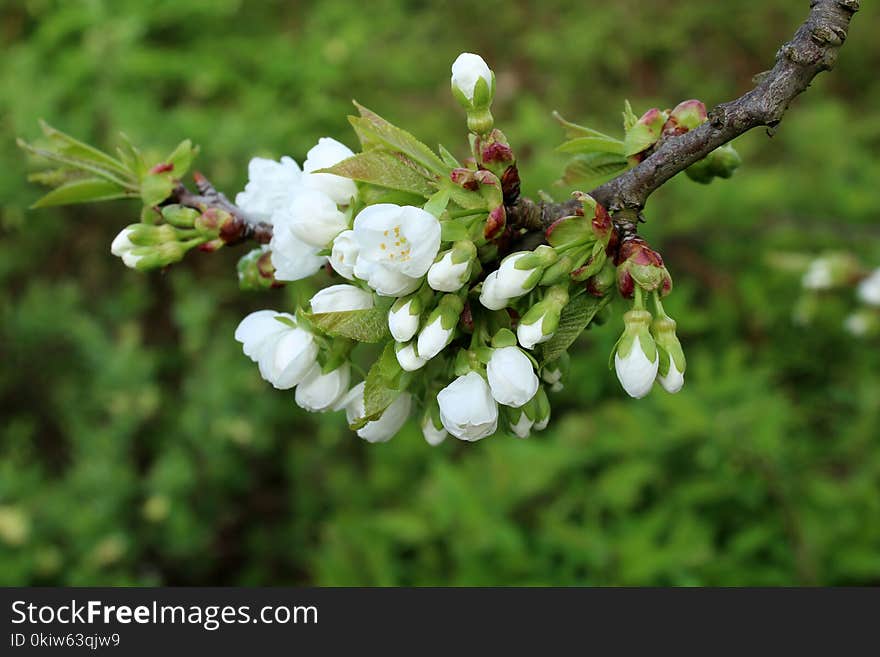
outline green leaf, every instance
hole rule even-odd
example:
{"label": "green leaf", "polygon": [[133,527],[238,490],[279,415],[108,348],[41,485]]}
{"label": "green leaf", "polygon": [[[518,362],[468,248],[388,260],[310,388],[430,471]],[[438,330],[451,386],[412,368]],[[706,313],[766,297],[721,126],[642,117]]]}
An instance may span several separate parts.
{"label": "green leaf", "polygon": [[546,237],[549,244],[554,247],[560,247],[566,245],[581,243],[585,242],[592,237],[592,228],[590,223],[584,216],[573,216],[560,219],[553,223],[546,231]]}
{"label": "green leaf", "polygon": [[140,192],[141,197],[145,205],[150,206],[157,205],[168,198],[170,196],[175,184],[172,176],[165,174],[147,174],[142,178]]}
{"label": "green leaf", "polygon": [[443,214],[450,200],[450,195],[448,190],[440,190],[430,197],[423,207],[424,210],[438,218]]}
{"label": "green leaf", "polygon": [[624,143],[620,140],[609,137],[587,136],[589,137],[579,137],[565,142],[556,148],[558,151],[572,154],[587,153],[608,153],[620,155],[624,155]]}
{"label": "green leaf", "polygon": [[370,369],[365,380],[364,398],[365,408],[365,419],[370,420],[378,419],[385,410],[400,394],[403,386],[408,380],[403,377],[403,371],[397,360],[395,352],[395,344],[392,340],[385,347],[381,355]]}
{"label": "green leaf", "polygon": [[389,336],[387,321],[387,311],[380,308],[372,308],[370,309],[311,314],[309,317],[313,324],[332,337],[344,337],[361,342],[372,343],[380,342]]}
{"label": "green leaf", "polygon": [[460,168],[461,164],[456,157],[441,144],[438,147],[440,156],[444,163],[451,168]]}
{"label": "green leaf", "polygon": [[117,173],[124,176],[131,176],[131,172],[118,160],[107,154],[56,129],[44,121],[40,120],[40,126],[43,132],[57,152],[73,159],[89,162],[100,167]]}
{"label": "green leaf", "polygon": [[651,126],[643,124],[637,124],[626,131],[624,146],[624,154],[627,156],[635,155],[654,145],[659,140],[659,130],[655,130]]}
{"label": "green leaf", "polygon": [[463,209],[488,210],[487,199],[478,192],[465,189],[455,184],[452,180],[447,177],[440,180],[439,184],[441,189],[449,192],[451,200]]}
{"label": "green leaf", "polygon": [[623,115],[623,120],[624,130],[628,130],[632,128],[638,121],[638,117],[634,113],[631,106],[630,102],[627,100],[625,100]]}
{"label": "green leaf", "polygon": [[391,153],[373,150],[357,154],[319,172],[330,173],[359,181],[402,191],[418,194],[426,198],[431,196],[436,190],[436,184],[409,166],[396,155]]}
{"label": "green leaf", "polygon": [[352,124],[365,150],[380,148],[403,154],[429,171],[441,175],[447,175],[451,168],[427,146],[408,132],[390,123],[375,113],[354,101],[361,117],[348,117]]}
{"label": "green leaf", "polygon": [[134,180],[129,177],[103,167],[89,160],[79,159],[54,150],[49,150],[33,146],[21,139],[17,139],[17,145],[24,150],[35,156],[40,157],[61,165],[65,168],[77,172],[85,171],[118,185],[123,188],[135,191],[137,186]]}
{"label": "green leaf", "polygon": [[613,138],[601,132],[594,129],[571,122],[563,118],[558,112],[554,111],[552,115],[555,120],[563,127],[566,135],[569,139],[573,139],[585,137],[591,137],[609,139]]}
{"label": "green leaf", "polygon": [[441,241],[446,242],[454,242],[468,239],[469,236],[467,227],[461,222],[454,220],[440,221],[441,229]]}
{"label": "green leaf", "polygon": [[133,194],[115,184],[99,178],[88,178],[71,181],[58,187],[45,195],[33,204],[31,208],[37,208],[125,198],[129,198]]}
{"label": "green leaf", "polygon": [[198,147],[193,147],[191,140],[185,139],[180,143],[168,157],[166,161],[173,165],[172,173],[178,179],[183,177],[189,169],[193,160],[199,151]]}
{"label": "green leaf", "polygon": [[557,329],[552,338],[542,345],[542,359],[544,363],[550,362],[560,357],[566,351],[593,319],[598,312],[611,300],[611,294],[598,298],[584,293],[573,297],[562,311]]}
{"label": "green leaf", "polygon": [[629,167],[626,159],[618,155],[607,153],[592,153],[578,155],[571,159],[567,165],[563,177],[564,184],[578,184],[590,188],[595,187]]}

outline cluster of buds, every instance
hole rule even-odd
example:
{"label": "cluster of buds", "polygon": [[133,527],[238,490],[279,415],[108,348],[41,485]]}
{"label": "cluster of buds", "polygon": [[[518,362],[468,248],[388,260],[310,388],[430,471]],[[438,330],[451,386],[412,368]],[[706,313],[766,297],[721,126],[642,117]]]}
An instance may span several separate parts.
{"label": "cluster of buds", "polygon": [[[662,140],[684,134],[696,128],[707,120],[707,112],[704,103],[693,98],[680,103],[671,110],[650,109],[637,119],[627,104],[624,114],[624,153],[632,164],[640,162],[650,155]],[[697,182],[707,184],[715,178],[730,178],[741,163],[741,158],[733,147],[728,144],[714,150],[704,158],[689,167],[686,171],[688,177]]]}
{"label": "cluster of buds", "polygon": [[223,243],[221,234],[225,226],[234,221],[232,216],[222,211],[212,210],[202,213],[195,209],[177,205],[167,205],[157,214],[149,210],[145,213],[145,217],[154,223],[143,222],[126,226],[111,243],[111,253],[121,258],[125,266],[143,271],[165,267],[180,261],[189,250],[196,247],[206,250],[213,250]]}
{"label": "cluster of buds", "polygon": [[[676,334],[676,323],[664,310],[661,299],[671,291],[672,281],[660,255],[638,236],[629,236],[620,246],[617,258],[617,282],[621,296],[634,299],[632,308],[624,314],[624,330],[613,351],[613,362],[619,380],[626,393],[635,398],[642,398],[650,392],[655,381],[667,392],[676,393],[683,387],[686,364],[684,354]],[[646,308],[645,299],[648,295],[653,299],[655,310],[654,315]]]}

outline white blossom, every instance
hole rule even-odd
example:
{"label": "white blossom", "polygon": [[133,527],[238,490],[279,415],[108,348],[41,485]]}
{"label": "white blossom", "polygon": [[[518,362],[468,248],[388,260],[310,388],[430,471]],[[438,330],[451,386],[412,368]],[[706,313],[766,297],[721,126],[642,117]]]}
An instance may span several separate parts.
{"label": "white blossom", "polygon": [[248,166],[249,180],[244,190],[236,195],[235,204],[251,217],[258,221],[271,222],[275,212],[287,206],[292,199],[295,192],[301,185],[302,172],[294,159],[285,156],[278,162],[264,158],[252,158]]}
{"label": "white blossom", "polygon": [[293,327],[277,320],[276,317],[282,317],[291,322],[295,320],[291,315],[270,310],[254,312],[244,318],[237,328],[235,334],[235,339],[242,343],[244,353],[257,363],[262,377],[278,389],[288,389],[300,383],[316,362],[318,348],[311,333],[300,327]]}
{"label": "white blossom", "polygon": [[482,78],[490,89],[492,85],[492,71],[481,56],[471,53],[461,53],[452,64],[451,70],[452,74],[451,82],[468,100],[473,101],[476,84]]}
{"label": "white blossom", "polygon": [[320,249],[304,242],[292,231],[290,208],[286,206],[273,214],[273,234],[269,245],[271,253],[271,261],[275,271],[275,279],[281,281],[294,281],[309,277],[316,273],[327,261],[327,257],[318,255]]}
{"label": "white blossom", "polygon": [[514,346],[500,348],[493,351],[487,366],[487,376],[492,395],[498,403],[517,408],[522,406],[532,399],[536,393],[540,382],[528,357],[518,348]]}
{"label": "white blossom", "polygon": [[615,367],[618,378],[625,391],[632,397],[641,398],[649,393],[657,375],[659,364],[659,359],[656,354],[654,360],[650,361],[642,348],[639,336],[634,336],[631,351],[622,359],[619,353],[615,353]]}
{"label": "white blossom", "polygon": [[345,230],[334,238],[331,254],[329,260],[330,264],[335,271],[346,279],[350,280],[354,280],[354,268],[358,255],[359,247],[353,230]]}
{"label": "white blossom", "polygon": [[304,184],[308,187],[322,192],[328,196],[338,205],[348,205],[357,192],[357,188],[354,180],[333,174],[313,173],[314,171],[330,167],[354,155],[350,149],[334,139],[327,137],[319,138],[318,144],[308,152],[303,168],[307,175],[304,176]]}
{"label": "white blossom", "polygon": [[470,372],[466,375],[459,377],[439,392],[437,397],[442,424],[448,432],[457,438],[467,441],[476,441],[493,434],[497,430],[498,416],[498,407],[485,380],[477,372]]}
{"label": "white blossom", "polygon": [[338,208],[334,200],[322,192],[311,189],[303,189],[295,194],[288,208],[289,216],[288,220],[290,229],[297,238],[309,245],[321,249],[327,247],[337,235],[348,228],[346,216]]}
{"label": "white blossom", "polygon": [[[398,432],[408,418],[411,408],[411,395],[407,393],[401,393],[383,413],[379,419],[370,421],[356,431],[358,436],[372,443],[388,441]],[[364,417],[365,410],[364,395],[365,383],[361,382],[351,390],[344,400],[347,418],[349,425]]]}
{"label": "white blossom", "polygon": [[345,284],[337,284],[323,289],[316,293],[309,302],[313,313],[327,313],[369,309],[373,307],[373,295],[366,291],[353,285]]}
{"label": "white blossom", "polygon": [[350,364],[346,362],[329,373],[322,373],[319,364],[315,364],[296,388],[295,401],[302,408],[311,412],[320,412],[332,409],[347,391],[350,379]]}
{"label": "white blossom", "polygon": [[436,217],[420,208],[383,203],[368,206],[358,214],[354,221],[354,237],[358,246],[358,255],[353,271],[354,275],[365,281],[382,296],[403,296],[414,291],[419,286],[421,278],[426,274],[438,252],[440,243],[440,225]]}

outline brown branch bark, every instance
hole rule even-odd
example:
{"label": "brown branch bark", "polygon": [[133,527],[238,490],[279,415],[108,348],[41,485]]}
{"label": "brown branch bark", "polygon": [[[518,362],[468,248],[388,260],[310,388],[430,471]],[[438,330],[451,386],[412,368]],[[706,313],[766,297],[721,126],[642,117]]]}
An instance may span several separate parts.
{"label": "brown branch bark", "polygon": [[[810,14],[791,39],[778,50],[774,68],[762,75],[755,88],[735,100],[721,104],[711,110],[707,121],[692,131],[663,140],[651,155],[636,166],[590,192],[593,197],[613,213],[616,225],[625,232],[632,232],[648,197],[673,176],[705,157],[712,151],[751,129],[760,126],[777,127],[791,101],[806,89],[817,74],[833,67],[840,48],[846,38],[850,20],[859,7],[859,0],[812,0]],[[579,204],[575,201],[556,203],[538,203],[522,197],[508,209],[508,219],[531,230],[538,229],[538,221],[544,228],[560,217],[572,214]]]}
{"label": "brown branch bark", "polygon": [[[774,67],[764,74],[753,89],[735,100],[718,105],[710,111],[706,122],[687,133],[663,139],[649,156],[633,168],[591,191],[591,195],[611,212],[618,230],[625,235],[634,233],[643,208],[649,196],[672,177],[748,130],[761,126],[776,128],[793,99],[807,89],[816,74],[832,68],[846,38],[850,20],[861,4],[858,0],[811,0],[809,15],[790,41],[778,50]],[[265,245],[271,239],[272,225],[255,221],[218,191],[201,174],[195,174],[199,193],[190,192],[183,184],[178,185],[169,201],[200,209],[216,208],[231,213],[241,229],[227,241],[231,243],[252,239]],[[541,236],[546,228],[559,218],[575,214],[580,207],[579,201],[549,202],[520,197],[506,207],[508,223]]]}
{"label": "brown branch bark", "polygon": [[166,203],[176,203],[202,211],[213,209],[221,210],[230,214],[235,220],[234,225],[227,228],[221,236],[227,244],[234,244],[251,239],[261,244],[268,244],[272,236],[272,224],[255,220],[243,210],[230,201],[223,193],[218,191],[210,181],[199,172],[195,172],[194,177],[198,193],[191,192],[182,182],[177,184]]}

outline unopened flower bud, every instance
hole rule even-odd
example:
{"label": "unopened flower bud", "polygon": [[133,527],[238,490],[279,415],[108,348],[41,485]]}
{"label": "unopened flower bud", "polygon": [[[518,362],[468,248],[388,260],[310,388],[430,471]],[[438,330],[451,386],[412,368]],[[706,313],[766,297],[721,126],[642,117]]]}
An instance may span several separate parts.
{"label": "unopened flower bud", "polygon": [[664,314],[654,319],[651,326],[651,333],[657,347],[659,358],[657,381],[668,393],[676,393],[681,389],[684,383],[684,375],[686,367],[686,360],[679,340],[676,334],[676,322]]}
{"label": "unopened flower bud", "polygon": [[421,368],[427,363],[427,359],[421,358],[416,352],[416,345],[414,341],[404,343],[397,343],[395,346],[395,354],[398,362],[402,369],[406,371],[415,371]]}
{"label": "unopened flower bud", "polygon": [[516,407],[522,406],[533,398],[539,386],[539,382],[532,363],[528,356],[516,346],[508,346],[492,350],[492,355],[487,365],[487,376],[493,398],[499,403],[507,406]]}
{"label": "unopened flower bud", "polygon": [[543,386],[539,389],[533,401],[534,407],[534,422],[533,429],[536,431],[541,431],[545,429],[549,423],[551,412],[549,400]]}
{"label": "unopened flower bud", "polygon": [[315,294],[310,300],[311,311],[316,314],[343,312],[369,309],[373,307],[373,295],[369,292],[350,284],[339,284],[324,288]]}
{"label": "unopened flower bud", "polygon": [[731,144],[727,144],[716,149],[703,158],[686,169],[687,176],[698,183],[709,184],[715,177],[724,178],[730,178],[741,163],[741,158]]}
{"label": "unopened flower bud", "polygon": [[663,127],[668,118],[667,114],[656,108],[652,108],[643,114],[632,127],[626,130],[624,140],[624,154],[628,157],[635,157],[639,161],[641,154],[659,141]]}
{"label": "unopened flower bud", "polygon": [[633,236],[623,241],[619,249],[617,262],[618,284],[622,296],[629,298],[633,296],[635,285],[648,292],[658,290],[664,295],[668,294],[672,287],[672,281],[659,253],[650,248],[647,242],[639,236]]}
{"label": "unopened flower bud", "polygon": [[529,309],[521,319],[517,331],[517,335],[520,345],[527,349],[533,349],[535,345],[549,340],[555,332],[558,326],[562,310],[568,302],[569,296],[566,286],[557,285],[548,289],[543,299]]}
{"label": "unopened flower bud", "polygon": [[528,438],[535,422],[528,416],[524,409],[520,408],[509,408],[504,411],[511,433],[518,438]]}
{"label": "unopened flower bud", "polygon": [[200,213],[196,209],[176,204],[171,204],[161,208],[161,213],[164,220],[168,223],[176,227],[183,228],[192,228]]}
{"label": "unopened flower bud", "polygon": [[420,358],[427,360],[434,358],[452,339],[463,308],[463,303],[457,295],[447,294],[440,301],[438,305],[428,318],[424,327],[419,334],[417,344],[417,351]]}
{"label": "unopened flower bud", "polygon": [[422,418],[421,427],[423,436],[428,444],[432,446],[436,446],[443,442],[449,434],[444,427],[441,420],[439,406],[435,398],[428,406]]}
{"label": "unopened flower bud", "polygon": [[681,102],[671,111],[662,131],[664,136],[672,136],[679,135],[694,129],[707,120],[707,113],[705,105],[701,101],[694,99]]}
{"label": "unopened flower bud", "polygon": [[648,311],[640,309],[633,309],[624,314],[625,329],[615,348],[614,361],[617,376],[623,388],[631,397],[642,398],[649,393],[657,375],[659,364],[659,359],[656,346],[649,329],[652,318]]}
{"label": "unopened flower bud", "polygon": [[467,112],[469,129],[476,134],[485,134],[491,131],[494,123],[489,109],[495,92],[495,76],[481,56],[470,53],[461,53],[452,65],[452,72],[451,85],[453,95]]}
{"label": "unopened flower bud", "polygon": [[265,247],[253,250],[238,260],[237,269],[240,289],[250,291],[266,289],[283,285],[275,279],[274,274],[275,270],[271,258],[271,252]]}
{"label": "unopened flower bud", "polygon": [[417,295],[400,298],[394,303],[389,311],[388,320],[389,329],[394,339],[399,342],[405,342],[410,340],[416,333],[419,327],[419,320],[421,308],[421,301]]}
{"label": "unopened flower bud", "polygon": [[476,248],[472,242],[465,240],[455,243],[451,249],[442,254],[439,260],[433,264],[428,271],[427,278],[429,286],[435,290],[445,292],[454,292],[458,290],[469,280],[472,266],[477,254]]}

